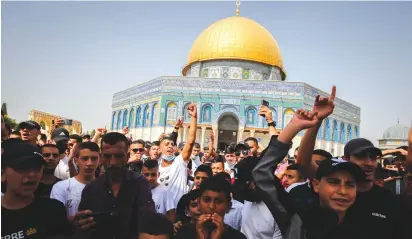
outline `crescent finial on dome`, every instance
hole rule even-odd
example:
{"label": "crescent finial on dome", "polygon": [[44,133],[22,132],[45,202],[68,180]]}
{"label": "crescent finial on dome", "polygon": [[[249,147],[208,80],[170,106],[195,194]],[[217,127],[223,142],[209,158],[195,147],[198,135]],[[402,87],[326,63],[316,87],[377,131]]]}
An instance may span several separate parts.
{"label": "crescent finial on dome", "polygon": [[240,4],[241,4],[239,0],[237,0],[236,3],[236,16],[239,16],[240,12]]}

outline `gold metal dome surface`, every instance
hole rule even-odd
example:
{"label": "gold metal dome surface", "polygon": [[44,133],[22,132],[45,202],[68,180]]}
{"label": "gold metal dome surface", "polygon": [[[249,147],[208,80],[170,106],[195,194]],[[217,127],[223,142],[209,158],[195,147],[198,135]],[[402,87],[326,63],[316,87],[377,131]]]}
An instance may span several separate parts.
{"label": "gold metal dome surface", "polygon": [[204,30],[196,39],[189,53],[188,61],[182,72],[185,76],[188,68],[192,63],[213,60],[222,60],[226,59],[243,60],[257,62],[279,67],[284,74],[282,59],[277,43],[269,31],[253,20],[244,17],[234,16],[217,21]]}

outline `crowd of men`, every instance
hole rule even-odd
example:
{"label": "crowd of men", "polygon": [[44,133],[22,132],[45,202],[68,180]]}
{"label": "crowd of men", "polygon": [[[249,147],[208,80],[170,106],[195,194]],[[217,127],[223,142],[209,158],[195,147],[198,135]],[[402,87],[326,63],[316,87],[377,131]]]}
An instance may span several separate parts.
{"label": "crowd of men", "polygon": [[[262,105],[258,114],[266,117],[271,139],[265,148],[253,137],[231,144],[222,152],[215,150],[214,134],[210,135],[209,148],[195,142],[198,116],[196,105],[192,103],[187,110],[191,117],[187,141],[177,144],[178,132],[183,123],[179,119],[172,133],[161,135],[157,141],[130,140],[127,127],[121,133],[98,129],[93,137],[71,134],[62,126],[64,122],[58,118],[49,137],[40,133],[40,125],[33,121],[21,122],[15,130],[5,125],[2,113],[2,153],[1,158],[2,172],[1,197],[2,239],[29,238],[53,238],[182,239],[234,239],[239,238],[260,239],[313,239],[348,238],[395,239],[412,238],[412,129],[409,138],[409,145],[392,150],[382,151],[374,146],[368,139],[360,138],[351,140],[344,146],[344,155],[335,158],[325,150],[315,149],[316,136],[323,120],[333,113],[336,90],[334,86],[330,97],[316,97],[312,111],[298,110],[288,125],[279,134],[269,108]],[[304,135],[293,156],[288,155],[293,138],[304,129]]]}

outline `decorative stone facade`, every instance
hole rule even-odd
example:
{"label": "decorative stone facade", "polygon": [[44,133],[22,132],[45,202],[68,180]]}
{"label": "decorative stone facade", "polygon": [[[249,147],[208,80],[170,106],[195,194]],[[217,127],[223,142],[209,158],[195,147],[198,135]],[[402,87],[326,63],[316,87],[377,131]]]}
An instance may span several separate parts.
{"label": "decorative stone facade", "polygon": [[[54,120],[57,118],[67,119],[71,119],[71,118],[64,117],[36,110],[31,110],[29,113],[29,120],[31,120],[35,121],[40,124],[42,128],[42,132],[48,134],[50,130],[52,124],[52,120]],[[81,134],[82,132],[82,125],[80,121],[72,119],[72,125],[73,126],[64,126],[69,132],[71,134]]]}
{"label": "decorative stone facade", "polygon": [[[113,96],[111,129],[120,131],[124,126],[129,126],[134,139],[141,138],[145,140],[155,140],[161,133],[172,131],[174,122],[181,117],[187,126],[191,119],[186,112],[187,105],[191,102],[197,103],[199,116],[198,121],[199,127],[197,139],[199,143],[207,141],[208,132],[212,130],[219,131],[219,121],[224,116],[230,115],[237,119],[238,125],[237,139],[241,140],[252,135],[261,139],[262,144],[268,143],[269,138],[266,124],[263,118],[256,114],[263,98],[268,101],[274,114],[278,129],[282,130],[296,110],[300,108],[310,109],[317,94],[328,96],[328,94],[305,83],[273,81],[260,81],[241,79],[215,79],[195,77],[161,77],[138,85],[117,93]],[[334,100],[336,105],[334,114],[324,121],[317,137],[317,148],[322,148],[331,152],[336,156],[343,154],[343,146],[348,140],[359,137],[360,113],[360,108],[338,98]],[[300,144],[301,133],[294,141],[294,149]],[[180,139],[185,140],[187,136],[182,130],[180,134]]]}

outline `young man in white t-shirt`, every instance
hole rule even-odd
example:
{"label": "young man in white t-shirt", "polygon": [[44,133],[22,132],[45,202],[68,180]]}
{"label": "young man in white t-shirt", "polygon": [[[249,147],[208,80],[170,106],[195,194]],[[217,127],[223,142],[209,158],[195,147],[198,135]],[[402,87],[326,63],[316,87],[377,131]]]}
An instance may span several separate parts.
{"label": "young man in white t-shirt", "polygon": [[73,218],[78,211],[78,207],[81,200],[81,195],[85,185],[95,179],[95,171],[99,163],[100,155],[100,151],[99,147],[96,143],[92,142],[84,142],[86,143],[81,143],[75,157],[74,162],[79,169],[79,173],[74,177],[57,183],[53,186],[50,197],[57,200],[61,201],[64,205],[66,209],[69,220]]}
{"label": "young man in white t-shirt", "polygon": [[174,154],[174,141],[167,137],[163,138],[160,144],[160,148],[162,152],[160,165],[159,166],[159,171],[160,175],[158,181],[159,183],[169,187],[172,194],[172,199],[176,207],[181,197],[187,192],[187,177],[188,179],[187,170],[187,166],[188,162],[189,162],[196,136],[197,120],[197,110],[196,106],[193,102],[187,109],[187,110],[191,117],[191,122],[187,141],[180,155],[176,157]]}
{"label": "young man in white t-shirt", "polygon": [[157,213],[163,214],[167,216],[171,222],[174,222],[176,215],[174,202],[171,200],[172,198],[169,188],[164,185],[162,185],[157,182],[159,175],[159,165],[157,160],[146,160],[143,165],[142,172],[143,176],[149,181],[151,187],[152,197],[155,204],[155,208]]}

